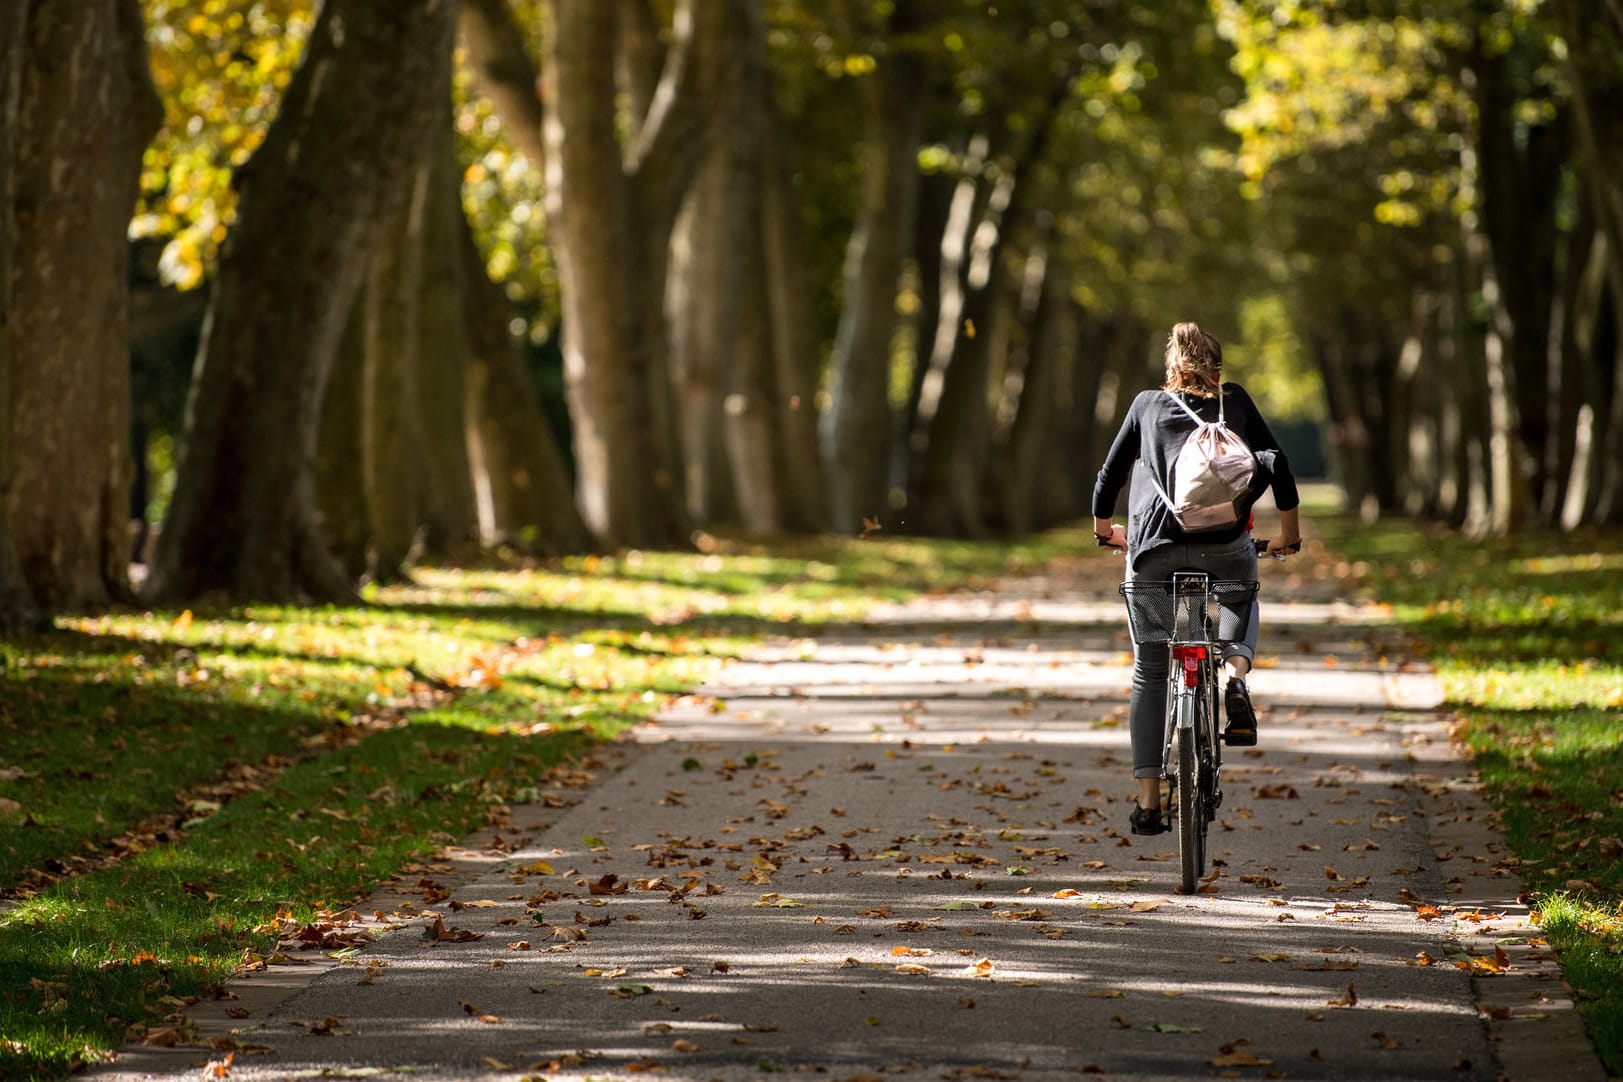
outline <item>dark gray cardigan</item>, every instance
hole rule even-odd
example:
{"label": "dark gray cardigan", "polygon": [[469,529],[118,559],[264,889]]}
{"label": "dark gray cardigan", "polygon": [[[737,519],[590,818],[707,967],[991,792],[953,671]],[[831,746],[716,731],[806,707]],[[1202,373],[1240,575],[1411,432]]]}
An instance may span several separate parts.
{"label": "dark gray cardigan", "polygon": [[[1149,469],[1164,488],[1170,488],[1170,465],[1196,424],[1163,390],[1142,391],[1132,403],[1098,474],[1092,497],[1092,512],[1095,518],[1111,518],[1121,490],[1134,474],[1128,517],[1127,536],[1129,554],[1135,562],[1142,553],[1166,544],[1186,541],[1191,535],[1182,530],[1153,485],[1135,474]],[[1235,541],[1244,533],[1251,506],[1271,486],[1279,510],[1291,510],[1300,504],[1296,484],[1285,456],[1249,394],[1237,383],[1222,384],[1224,421],[1255,452],[1259,465],[1250,490],[1240,502],[1241,526],[1199,533],[1200,541],[1219,544]],[[1206,421],[1218,420],[1218,400],[1182,394],[1181,399]]]}

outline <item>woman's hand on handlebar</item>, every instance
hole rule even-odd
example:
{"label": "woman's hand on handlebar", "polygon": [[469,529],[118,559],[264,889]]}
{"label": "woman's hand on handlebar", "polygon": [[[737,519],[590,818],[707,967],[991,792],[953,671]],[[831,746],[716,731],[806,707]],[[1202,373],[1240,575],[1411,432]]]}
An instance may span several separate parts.
{"label": "woman's hand on handlebar", "polygon": [[1284,560],[1287,555],[1295,554],[1300,552],[1302,542],[1300,538],[1290,542],[1277,539],[1254,538],[1254,544],[1259,556],[1264,556],[1277,560]]}
{"label": "woman's hand on handlebar", "polygon": [[1127,545],[1125,528],[1106,519],[1095,518],[1094,523],[1094,533],[1097,544],[1101,547],[1108,547],[1118,553],[1125,552]]}

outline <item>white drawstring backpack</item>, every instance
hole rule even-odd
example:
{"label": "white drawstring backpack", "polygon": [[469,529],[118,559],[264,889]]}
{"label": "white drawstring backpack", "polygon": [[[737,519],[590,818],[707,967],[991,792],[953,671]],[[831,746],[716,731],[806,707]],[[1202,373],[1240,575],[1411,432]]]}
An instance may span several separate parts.
{"label": "white drawstring backpack", "polygon": [[1191,533],[1219,530],[1238,524],[1241,516],[1235,502],[1248,491],[1255,473],[1256,461],[1251,449],[1240,436],[1227,428],[1224,420],[1222,392],[1218,394],[1219,420],[1207,423],[1179,397],[1168,390],[1167,395],[1196,422],[1196,427],[1173,460],[1169,479],[1171,494],[1162,486],[1152,470],[1146,470],[1153,485],[1182,529]]}

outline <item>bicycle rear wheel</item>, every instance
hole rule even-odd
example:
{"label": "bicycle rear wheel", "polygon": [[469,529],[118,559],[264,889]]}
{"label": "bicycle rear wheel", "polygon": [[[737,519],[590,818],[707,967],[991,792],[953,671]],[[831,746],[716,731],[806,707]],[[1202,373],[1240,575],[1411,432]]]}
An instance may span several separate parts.
{"label": "bicycle rear wheel", "polygon": [[1205,872],[1205,841],[1208,822],[1203,780],[1200,775],[1200,765],[1196,747],[1196,734],[1193,726],[1182,726],[1177,733],[1179,774],[1177,787],[1179,827],[1179,849],[1182,893],[1193,894],[1199,879]]}

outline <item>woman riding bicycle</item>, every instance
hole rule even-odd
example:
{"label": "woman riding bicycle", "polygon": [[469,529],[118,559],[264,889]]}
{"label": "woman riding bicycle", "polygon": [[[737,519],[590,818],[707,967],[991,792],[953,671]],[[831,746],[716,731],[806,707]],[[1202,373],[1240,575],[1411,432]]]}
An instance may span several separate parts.
{"label": "woman riding bicycle", "polygon": [[[1127,580],[1170,580],[1173,571],[1200,569],[1219,579],[1255,580],[1258,553],[1250,534],[1250,506],[1271,485],[1281,518],[1280,535],[1267,543],[1267,555],[1280,557],[1300,546],[1298,491],[1284,455],[1252,399],[1240,384],[1221,382],[1222,350],[1219,341],[1190,321],[1175,325],[1165,347],[1166,381],[1161,391],[1145,390],[1134,400],[1099,472],[1092,498],[1095,534],[1100,544],[1127,551]],[[1195,426],[1191,412],[1210,422],[1219,419],[1219,404],[1223,421],[1255,452],[1256,466],[1249,492],[1237,502],[1237,526],[1187,534],[1173,516],[1162,493],[1171,486],[1171,464]],[[1133,771],[1140,789],[1129,821],[1133,834],[1154,835],[1170,829],[1159,808],[1169,655],[1164,646],[1135,647],[1130,717]],[[1254,657],[1259,628],[1258,608],[1253,600],[1244,640],[1225,648],[1223,664],[1229,678],[1223,699],[1228,720],[1223,739],[1226,744],[1248,746],[1257,742],[1257,722],[1245,681]],[[1132,473],[1149,477],[1133,485],[1126,529],[1110,521],[1120,492]]]}

